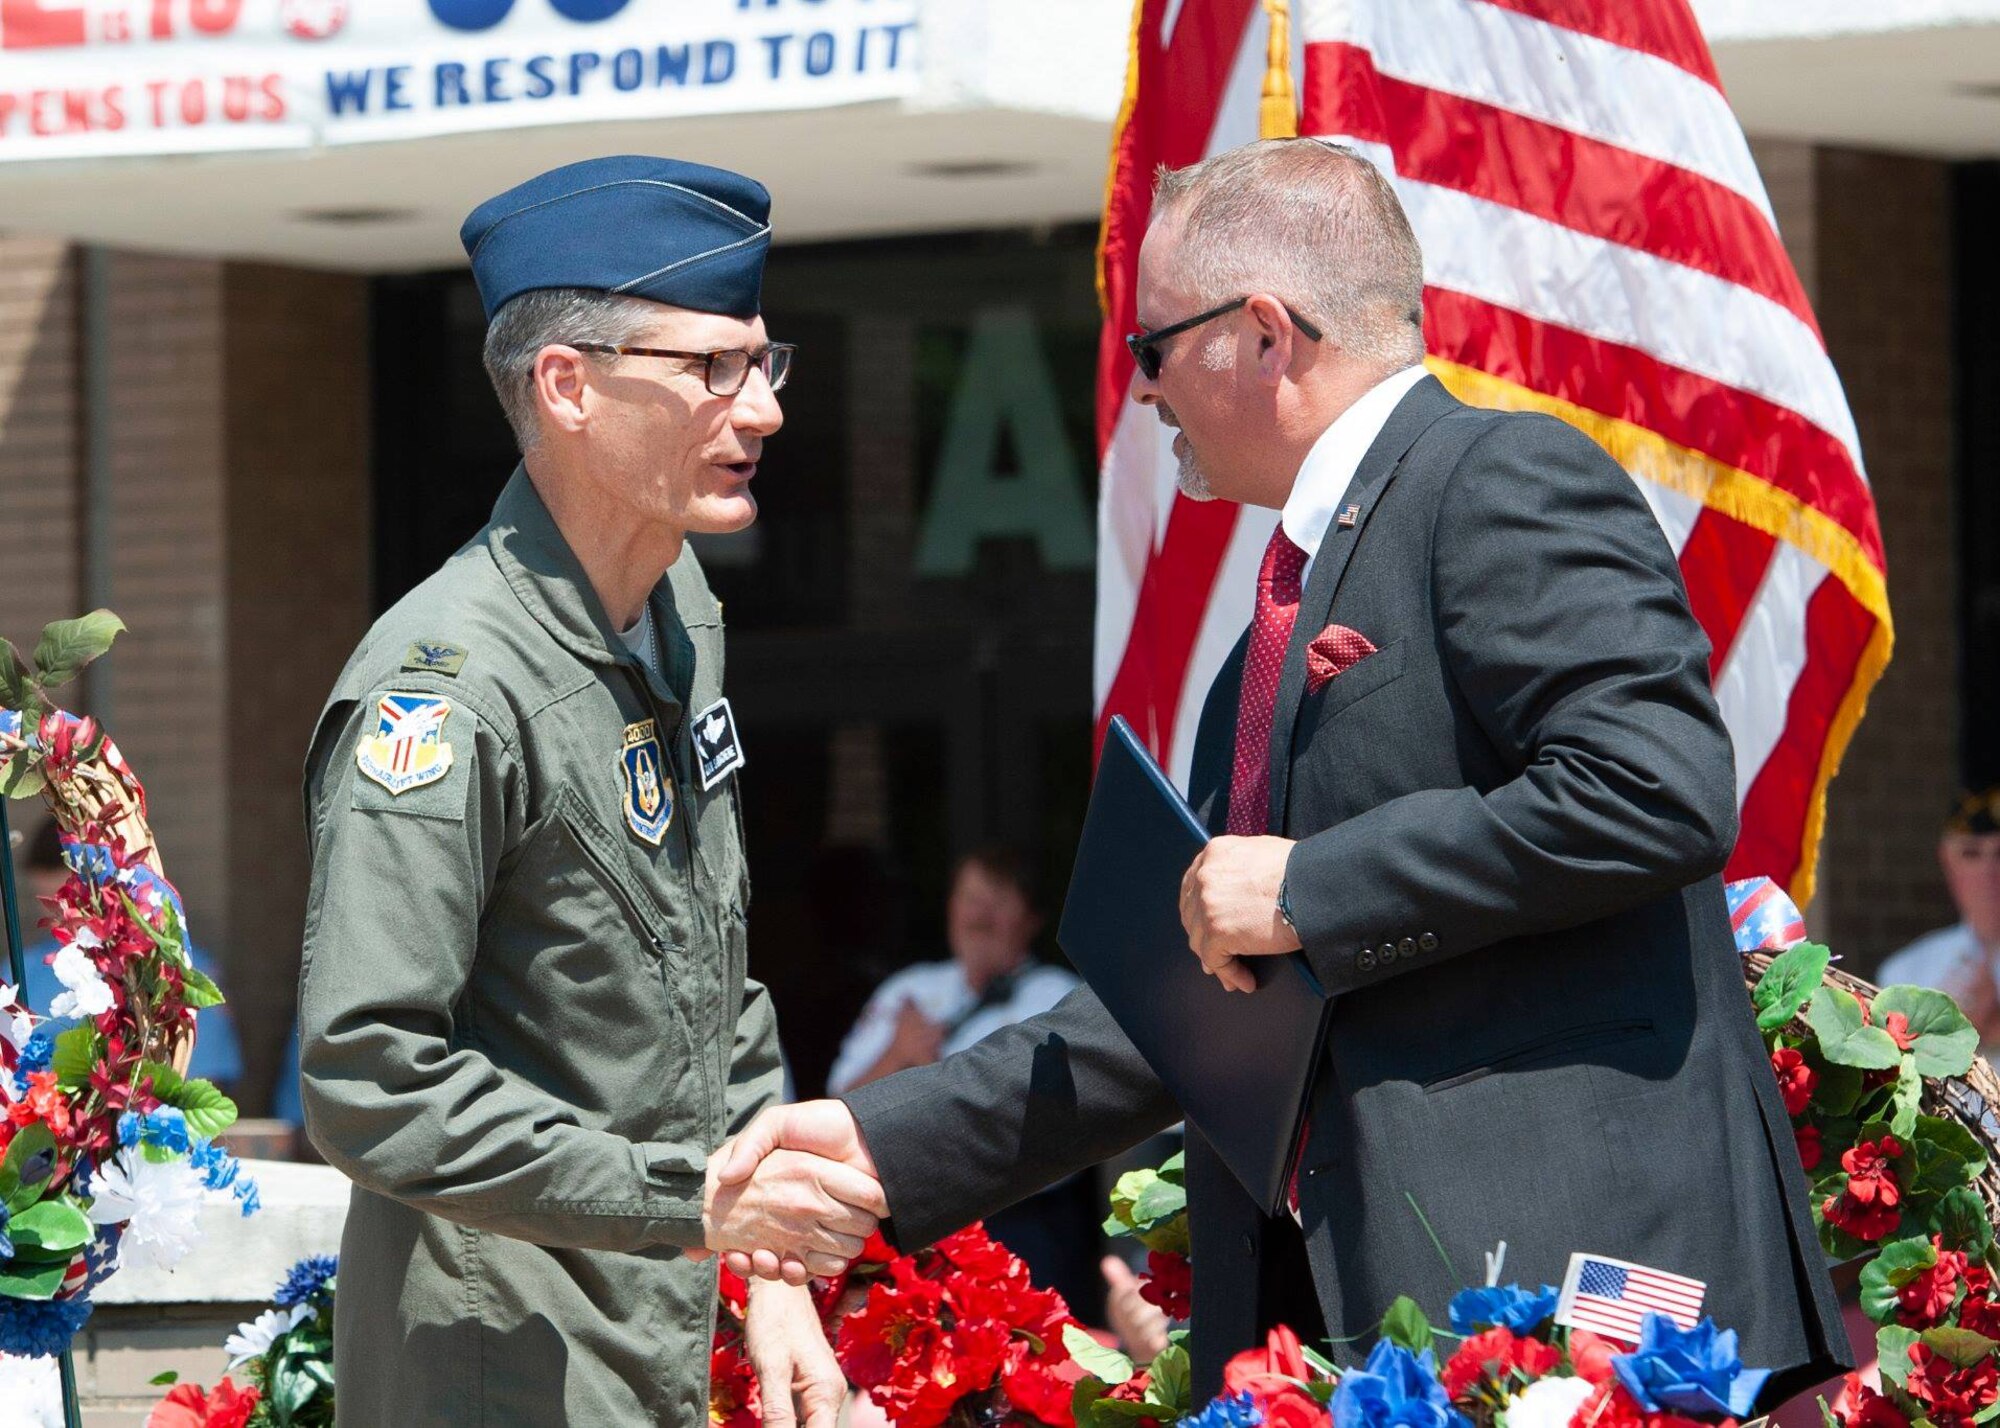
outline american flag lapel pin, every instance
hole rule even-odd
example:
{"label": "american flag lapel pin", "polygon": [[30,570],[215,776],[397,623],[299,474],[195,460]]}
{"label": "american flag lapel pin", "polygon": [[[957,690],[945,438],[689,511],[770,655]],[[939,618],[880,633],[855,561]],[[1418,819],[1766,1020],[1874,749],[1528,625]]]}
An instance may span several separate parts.
{"label": "american flag lapel pin", "polygon": [[1602,1256],[1578,1253],[1571,1257],[1555,1316],[1557,1325],[1583,1329],[1628,1343],[1638,1344],[1645,1314],[1658,1312],[1686,1331],[1698,1324],[1706,1286],[1701,1281]]}
{"label": "american flag lapel pin", "polygon": [[1360,508],[1358,504],[1349,504],[1339,512],[1336,523],[1339,529],[1351,529],[1357,525]]}

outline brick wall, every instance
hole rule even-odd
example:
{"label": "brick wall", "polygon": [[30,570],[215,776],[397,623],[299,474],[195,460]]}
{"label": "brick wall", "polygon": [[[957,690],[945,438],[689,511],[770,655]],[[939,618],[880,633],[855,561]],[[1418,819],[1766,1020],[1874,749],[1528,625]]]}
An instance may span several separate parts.
{"label": "brick wall", "polygon": [[307,881],[299,773],[325,695],[369,622],[371,504],[368,451],[368,345],[365,279],[262,265],[232,264],[223,273],[224,349],[226,665],[232,725],[242,731],[227,764],[228,968],[246,1062],[246,1112],[259,1112],[293,1016]]}
{"label": "brick wall", "polygon": [[[72,254],[63,244],[46,240],[0,236],[0,633],[30,653],[40,628],[50,620],[78,614],[82,576],[80,441],[77,370],[77,271]],[[18,818],[28,832],[35,820]]]}
{"label": "brick wall", "polygon": [[114,736],[147,786],[152,822],[168,875],[181,890],[196,941],[221,949],[228,947],[225,768],[235,745],[255,739],[256,730],[235,727],[229,716],[224,651],[224,595],[221,263],[115,252],[103,262],[108,410],[94,414],[110,486],[103,588],[129,628],[107,663],[100,704]]}
{"label": "brick wall", "polygon": [[1854,411],[1884,533],[1898,642],[1833,787],[1822,859],[1822,893],[1814,917],[1863,973],[1910,938],[1954,919],[1934,858],[1942,809],[1955,782],[1956,685],[1952,511],[1951,290],[1947,169],[1937,162],[1824,148],[1816,153],[1812,176],[1816,301],[1824,333]]}

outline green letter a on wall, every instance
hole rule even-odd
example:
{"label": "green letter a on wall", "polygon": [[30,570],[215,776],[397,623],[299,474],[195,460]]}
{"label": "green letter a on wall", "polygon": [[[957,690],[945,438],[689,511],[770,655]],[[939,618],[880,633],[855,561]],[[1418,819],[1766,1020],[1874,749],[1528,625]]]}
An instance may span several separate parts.
{"label": "green letter a on wall", "polygon": [[[1053,375],[1037,338],[1033,317],[1021,308],[988,308],[973,318],[960,379],[948,412],[937,471],[916,554],[917,573],[930,576],[968,575],[980,541],[990,537],[1029,537],[1036,541],[1044,567],[1054,570],[1089,569],[1093,556],[1092,533],[1072,450],[1062,428]],[[1003,476],[997,469],[1004,426],[1020,465],[1017,474]]]}

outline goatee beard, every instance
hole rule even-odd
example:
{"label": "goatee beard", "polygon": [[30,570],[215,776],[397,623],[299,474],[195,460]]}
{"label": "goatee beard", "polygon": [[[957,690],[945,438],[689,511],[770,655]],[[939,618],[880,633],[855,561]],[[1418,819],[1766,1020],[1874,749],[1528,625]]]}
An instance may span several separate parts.
{"label": "goatee beard", "polygon": [[1214,500],[1215,496],[1208,478],[1198,465],[1191,450],[1179,459],[1176,480],[1177,489],[1182,496],[1192,501],[1205,502]]}

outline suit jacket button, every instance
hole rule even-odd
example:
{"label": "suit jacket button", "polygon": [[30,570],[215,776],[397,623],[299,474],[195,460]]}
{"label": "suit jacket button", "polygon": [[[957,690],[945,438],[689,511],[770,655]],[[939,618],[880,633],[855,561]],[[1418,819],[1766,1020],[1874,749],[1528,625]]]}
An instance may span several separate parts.
{"label": "suit jacket button", "polygon": [[1405,960],[1414,956],[1417,950],[1415,939],[1408,937],[1403,937],[1398,944],[1398,955]]}
{"label": "suit jacket button", "polygon": [[1254,1236],[1249,1233],[1245,1233],[1242,1238],[1242,1246],[1246,1257],[1255,1258],[1256,1249]]}
{"label": "suit jacket button", "polygon": [[1372,947],[1365,947],[1360,950],[1357,959],[1357,965],[1360,970],[1365,972],[1374,970],[1377,963],[1377,957],[1376,950]]}
{"label": "suit jacket button", "polygon": [[1435,950],[1439,944],[1439,940],[1435,933],[1425,932],[1418,939],[1418,945],[1422,950],[1427,952]]}

